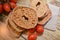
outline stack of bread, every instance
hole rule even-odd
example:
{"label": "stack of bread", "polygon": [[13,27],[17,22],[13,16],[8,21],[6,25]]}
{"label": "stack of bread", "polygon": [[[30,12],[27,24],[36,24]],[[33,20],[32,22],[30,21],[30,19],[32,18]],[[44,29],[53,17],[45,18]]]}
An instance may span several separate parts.
{"label": "stack of bread", "polygon": [[31,0],[30,3],[31,1],[30,6],[31,7],[19,6],[17,7],[11,12],[10,13],[6,22],[7,22],[7,26],[11,33],[11,35],[12,33],[14,37],[20,37],[20,36],[22,33],[23,32],[27,29],[27,30],[33,28],[38,24],[45,25],[43,24],[47,24],[45,23],[51,18],[51,14],[52,15],[50,10],[48,6],[44,0]]}
{"label": "stack of bread", "polygon": [[37,14],[36,16],[36,11],[31,8],[20,6],[18,7],[17,7],[10,13],[8,18],[7,21],[8,29],[13,33],[15,33],[13,35],[17,37],[19,37],[24,30],[27,29],[33,28],[37,25],[38,19]]}

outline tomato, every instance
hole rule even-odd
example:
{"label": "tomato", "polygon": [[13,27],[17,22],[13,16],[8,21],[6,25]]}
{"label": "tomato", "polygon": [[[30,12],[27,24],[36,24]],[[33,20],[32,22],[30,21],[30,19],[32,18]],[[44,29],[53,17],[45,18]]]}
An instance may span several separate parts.
{"label": "tomato", "polygon": [[36,31],[41,35],[42,33],[43,35],[44,29],[42,25],[37,25],[36,27]]}
{"label": "tomato", "polygon": [[28,36],[28,40],[36,40],[37,38],[37,34],[31,34]]}
{"label": "tomato", "polygon": [[10,12],[10,5],[8,3],[4,3],[3,5],[3,9],[7,12]]}
{"label": "tomato", "polygon": [[1,3],[0,5],[0,12],[1,14],[3,10],[2,5]]}
{"label": "tomato", "polygon": [[16,6],[16,4],[14,2],[10,2],[10,4],[11,8],[15,8]]}
{"label": "tomato", "polygon": [[28,30],[30,31],[28,32],[33,33],[35,30],[35,28],[32,28]]}
{"label": "tomato", "polygon": [[15,2],[16,4],[17,0],[10,0],[10,2]]}

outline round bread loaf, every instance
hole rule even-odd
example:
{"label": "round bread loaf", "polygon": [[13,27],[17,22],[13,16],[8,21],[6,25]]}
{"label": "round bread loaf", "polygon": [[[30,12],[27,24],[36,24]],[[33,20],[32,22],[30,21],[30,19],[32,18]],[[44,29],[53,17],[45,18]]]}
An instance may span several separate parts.
{"label": "round bread loaf", "polygon": [[48,9],[45,1],[43,0],[31,0],[31,7],[32,7],[36,10],[38,18],[39,17],[40,18],[44,16]]}
{"label": "round bread loaf", "polygon": [[38,19],[37,15],[35,10],[31,8],[22,6],[18,6],[20,7],[16,7],[11,14],[10,17],[14,22],[15,24],[22,28],[28,29],[33,28],[37,25]]}

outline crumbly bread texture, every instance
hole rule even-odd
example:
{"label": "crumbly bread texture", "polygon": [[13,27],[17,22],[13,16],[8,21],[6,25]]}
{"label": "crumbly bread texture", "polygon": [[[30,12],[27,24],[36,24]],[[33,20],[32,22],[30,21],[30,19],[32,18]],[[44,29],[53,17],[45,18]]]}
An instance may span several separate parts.
{"label": "crumbly bread texture", "polygon": [[18,6],[20,7],[16,7],[11,14],[10,17],[16,24],[17,25],[22,28],[28,29],[33,28],[37,25],[38,19],[36,12],[34,9],[28,7]]}
{"label": "crumbly bread texture", "polygon": [[30,4],[31,6],[32,7],[36,10],[38,18],[39,17],[40,18],[44,16],[48,9],[46,5],[46,2],[43,0],[31,0],[30,2],[32,3]]}
{"label": "crumbly bread texture", "polygon": [[48,13],[48,15],[42,19],[38,18],[38,24],[44,25],[45,24],[48,22],[52,15],[50,8],[47,13]]}

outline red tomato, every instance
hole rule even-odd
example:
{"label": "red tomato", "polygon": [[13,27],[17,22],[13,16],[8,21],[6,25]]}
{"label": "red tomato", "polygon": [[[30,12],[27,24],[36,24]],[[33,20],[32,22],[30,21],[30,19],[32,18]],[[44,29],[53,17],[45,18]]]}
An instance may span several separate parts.
{"label": "red tomato", "polygon": [[10,2],[10,4],[11,8],[15,8],[16,6],[16,4],[14,2]]}
{"label": "red tomato", "polygon": [[8,3],[4,3],[3,5],[3,9],[7,12],[10,12],[10,7]]}
{"label": "red tomato", "polygon": [[36,40],[37,38],[37,34],[31,34],[28,36],[28,40]]}
{"label": "red tomato", "polygon": [[1,14],[3,10],[2,5],[1,3],[0,5],[0,12]]}
{"label": "red tomato", "polygon": [[15,2],[16,4],[17,0],[10,0],[11,2]]}
{"label": "red tomato", "polygon": [[36,31],[41,35],[42,33],[43,35],[44,29],[42,25],[37,25],[36,27]]}
{"label": "red tomato", "polygon": [[28,30],[30,31],[28,32],[33,33],[35,30],[35,28],[32,28]]}

